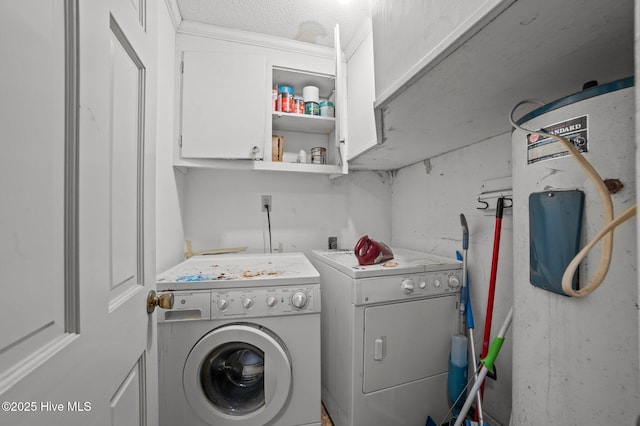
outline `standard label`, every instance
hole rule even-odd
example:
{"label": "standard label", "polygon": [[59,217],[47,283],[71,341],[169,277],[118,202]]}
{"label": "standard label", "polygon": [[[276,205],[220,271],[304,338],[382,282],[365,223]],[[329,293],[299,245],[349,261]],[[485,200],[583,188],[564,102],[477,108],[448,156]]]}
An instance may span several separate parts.
{"label": "standard label", "polygon": [[[587,114],[579,117],[574,118],[546,126],[540,131],[564,137],[569,140],[579,152],[583,153],[588,152],[588,140],[587,136],[588,130],[587,126],[588,118]],[[552,159],[564,157],[570,154],[562,144],[554,138],[541,136],[533,134],[527,134],[527,163],[530,164]]]}

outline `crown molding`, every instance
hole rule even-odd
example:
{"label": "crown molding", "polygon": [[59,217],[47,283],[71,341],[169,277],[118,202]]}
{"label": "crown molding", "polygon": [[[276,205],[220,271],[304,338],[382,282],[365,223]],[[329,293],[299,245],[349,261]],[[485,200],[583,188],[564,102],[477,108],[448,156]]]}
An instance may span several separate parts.
{"label": "crown molding", "polygon": [[344,47],[344,53],[347,63],[358,48],[364,41],[368,35],[372,32],[372,22],[370,18],[368,18],[359,26],[357,31],[348,45]]}
{"label": "crown molding", "polygon": [[177,32],[180,25],[183,20],[176,0],[165,0],[165,4],[167,8],[168,13],[173,25]]}
{"label": "crown molding", "polygon": [[283,50],[287,51],[331,59],[335,59],[335,50],[330,47],[323,46],[262,34],[227,28],[186,20],[182,20],[177,30],[178,34],[204,37],[221,40]]}

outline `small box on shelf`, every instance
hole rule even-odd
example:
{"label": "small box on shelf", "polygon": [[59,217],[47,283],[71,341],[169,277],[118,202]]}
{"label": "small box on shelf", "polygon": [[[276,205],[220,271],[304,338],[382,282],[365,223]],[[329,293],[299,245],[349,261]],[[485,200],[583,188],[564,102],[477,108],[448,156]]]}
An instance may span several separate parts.
{"label": "small box on shelf", "polygon": [[272,135],[272,161],[279,162],[283,161],[283,150],[284,140],[283,136]]}

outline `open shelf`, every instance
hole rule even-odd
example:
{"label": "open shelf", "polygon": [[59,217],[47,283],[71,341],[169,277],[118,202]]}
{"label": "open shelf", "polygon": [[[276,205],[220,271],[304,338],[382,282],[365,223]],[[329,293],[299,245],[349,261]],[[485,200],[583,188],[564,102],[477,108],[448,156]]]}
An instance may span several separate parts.
{"label": "open shelf", "polygon": [[307,133],[329,134],[335,130],[335,117],[315,116],[304,114],[300,114],[277,112],[272,112],[272,128],[274,132],[281,131],[291,131]]}

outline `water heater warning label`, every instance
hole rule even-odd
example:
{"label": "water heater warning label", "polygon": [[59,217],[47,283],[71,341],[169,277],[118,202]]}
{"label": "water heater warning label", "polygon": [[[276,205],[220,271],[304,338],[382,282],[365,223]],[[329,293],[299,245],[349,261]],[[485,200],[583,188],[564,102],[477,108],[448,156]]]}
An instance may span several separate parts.
{"label": "water heater warning label", "polygon": [[[579,152],[583,153],[588,152],[587,125],[587,115],[585,115],[543,127],[540,131],[564,137],[569,140]],[[563,157],[570,155],[564,146],[554,138],[541,136],[533,134],[527,134],[527,164]]]}

